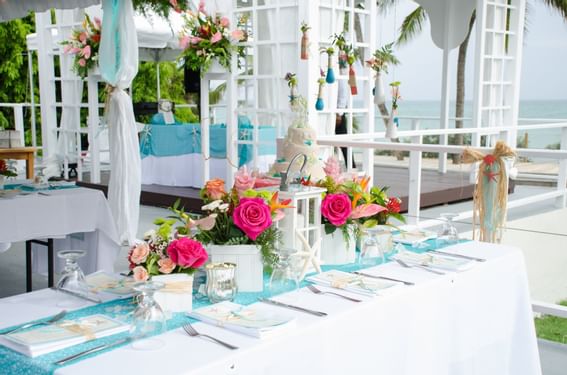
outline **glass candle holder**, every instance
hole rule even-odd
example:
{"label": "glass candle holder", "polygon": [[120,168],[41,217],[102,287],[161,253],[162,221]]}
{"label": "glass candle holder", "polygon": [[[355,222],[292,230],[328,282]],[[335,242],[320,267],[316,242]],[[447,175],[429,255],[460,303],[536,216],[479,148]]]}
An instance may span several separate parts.
{"label": "glass candle holder", "polygon": [[210,263],[205,266],[207,276],[206,285],[206,294],[211,303],[215,303],[225,301],[231,301],[235,298],[237,291],[237,286],[235,276],[236,264],[232,263]]}

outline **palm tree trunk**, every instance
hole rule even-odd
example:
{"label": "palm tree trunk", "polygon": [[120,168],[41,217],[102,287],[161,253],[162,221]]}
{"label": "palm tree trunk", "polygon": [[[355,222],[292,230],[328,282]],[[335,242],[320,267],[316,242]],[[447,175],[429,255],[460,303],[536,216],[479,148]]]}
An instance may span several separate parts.
{"label": "palm tree trunk", "polygon": [[[457,119],[455,123],[455,128],[463,128],[463,120],[461,119],[464,115],[465,87],[465,72],[467,51],[471,32],[475,22],[476,14],[474,11],[470,20],[468,32],[464,40],[459,47],[458,55],[457,70],[456,106],[455,113]],[[459,145],[463,145],[463,134],[456,134],[455,140],[455,144]],[[460,155],[457,154],[453,154],[453,163],[458,164],[460,160]]]}

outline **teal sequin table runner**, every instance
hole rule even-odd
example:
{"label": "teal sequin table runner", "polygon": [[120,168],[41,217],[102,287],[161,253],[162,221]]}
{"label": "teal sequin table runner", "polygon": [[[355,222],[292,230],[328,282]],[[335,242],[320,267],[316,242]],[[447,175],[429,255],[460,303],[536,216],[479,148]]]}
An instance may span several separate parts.
{"label": "teal sequin table runner", "polygon": [[[5,347],[0,345],[0,372],[13,375],[34,374],[40,375],[53,374],[56,369],[60,367],[54,364],[58,360],[102,344],[111,343],[128,336],[128,332],[119,334],[91,341],[65,349],[33,358],[28,357]],[[81,309],[68,313],[65,319],[75,319],[96,314],[103,314],[127,323],[131,323],[131,314],[135,307],[132,298],[120,300],[115,300]],[[242,305],[247,305],[257,302],[258,298],[263,297],[267,298],[273,296],[266,286],[269,279],[265,274],[264,279],[264,292],[250,293],[238,293],[235,302]],[[185,324],[196,322],[196,320],[188,317],[183,313],[174,313],[167,323],[167,331],[179,328]],[[357,263],[335,266],[323,266],[323,272],[334,269],[349,272],[372,267],[376,265],[361,265]],[[421,253],[438,248],[433,240],[425,241],[426,246],[419,248],[404,246],[414,252]],[[205,297],[197,295],[193,299],[193,310],[211,304]],[[95,356],[106,351],[101,351],[81,358],[84,359]],[[300,286],[304,287],[310,283],[303,281]],[[117,346],[107,350],[113,350],[121,346]]]}

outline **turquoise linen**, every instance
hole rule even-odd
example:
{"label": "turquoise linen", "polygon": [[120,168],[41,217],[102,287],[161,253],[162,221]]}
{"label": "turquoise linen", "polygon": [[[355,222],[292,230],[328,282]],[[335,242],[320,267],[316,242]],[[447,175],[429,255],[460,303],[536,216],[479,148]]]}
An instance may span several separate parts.
{"label": "turquoise linen", "polygon": [[[53,374],[56,369],[63,366],[53,365],[56,361],[99,345],[114,342],[129,335],[127,332],[96,340],[55,352],[39,356],[35,358],[30,358],[0,345],[0,369],[6,373],[15,375],[34,374],[40,375]],[[73,319],[96,314],[103,314],[127,322],[131,322],[131,314],[135,307],[132,299],[126,299],[112,301],[85,308],[69,313],[66,319]],[[248,305],[257,302],[258,298],[266,298],[273,297],[267,287],[269,276],[264,274],[264,291],[255,293],[238,293],[235,300],[237,304]],[[175,313],[167,323],[167,330],[177,329],[187,323],[192,323],[197,321],[188,317],[183,313]],[[323,266],[323,271],[334,269],[349,272],[371,267],[372,265],[362,266],[356,263],[337,266]],[[194,297],[193,304],[194,310],[211,304],[206,298],[199,295]],[[417,249],[412,247],[411,250],[420,253],[437,248],[435,240],[429,240],[426,247]],[[80,359],[81,360],[115,349],[115,347],[107,350],[91,354]],[[303,281],[300,287],[304,287],[310,283]]]}
{"label": "turquoise linen", "polygon": [[[140,140],[140,151],[142,159],[150,155],[159,157],[192,154],[201,154],[201,133],[200,124],[188,123],[182,124],[158,125],[154,124],[146,125],[146,129],[142,132]],[[226,158],[226,124],[214,124],[209,127],[210,137],[210,156],[214,158]],[[276,135],[276,128],[269,126],[260,126],[258,132],[260,141],[267,143],[258,145],[258,155],[276,155],[275,143]],[[251,161],[253,156],[253,145],[239,145],[238,149],[239,159],[239,167]],[[239,125],[238,135],[240,140],[253,140],[253,126],[242,121]]]}

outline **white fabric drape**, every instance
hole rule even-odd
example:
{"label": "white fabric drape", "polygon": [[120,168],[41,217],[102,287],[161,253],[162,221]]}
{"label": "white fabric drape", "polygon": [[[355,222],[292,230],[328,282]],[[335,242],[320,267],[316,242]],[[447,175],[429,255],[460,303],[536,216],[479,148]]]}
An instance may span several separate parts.
{"label": "white fabric drape", "polygon": [[23,0],[2,0],[0,3],[0,22],[4,22],[12,19],[24,17],[31,11],[42,12],[52,8],[63,9],[84,8],[94,4],[100,3],[100,0]]}
{"label": "white fabric drape", "polygon": [[110,92],[106,109],[106,119],[109,129],[110,156],[111,170],[108,193],[108,198],[112,213],[116,223],[121,241],[127,241],[133,245],[136,236],[139,216],[139,202],[141,190],[141,166],[136,125],[131,98],[124,90],[129,87],[138,70],[138,47],[133,8],[131,0],[103,0],[103,22],[99,61],[99,67],[102,77],[112,88]]}

